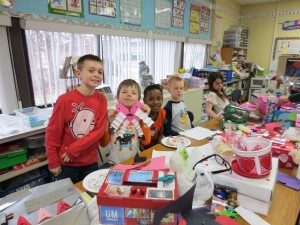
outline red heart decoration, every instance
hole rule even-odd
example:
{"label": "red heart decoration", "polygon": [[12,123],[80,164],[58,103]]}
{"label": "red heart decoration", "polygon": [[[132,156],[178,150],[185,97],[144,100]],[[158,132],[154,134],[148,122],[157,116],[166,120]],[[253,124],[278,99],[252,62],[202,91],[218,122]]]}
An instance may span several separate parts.
{"label": "red heart decoration", "polygon": [[244,171],[249,172],[253,170],[255,166],[255,163],[253,158],[243,158],[239,157],[238,160],[238,165],[243,169],[241,170],[246,170]]}
{"label": "red heart decoration", "polygon": [[266,170],[270,170],[271,168],[271,158],[270,153],[266,155],[264,155],[261,157],[260,158],[260,162],[261,166],[263,166]]}

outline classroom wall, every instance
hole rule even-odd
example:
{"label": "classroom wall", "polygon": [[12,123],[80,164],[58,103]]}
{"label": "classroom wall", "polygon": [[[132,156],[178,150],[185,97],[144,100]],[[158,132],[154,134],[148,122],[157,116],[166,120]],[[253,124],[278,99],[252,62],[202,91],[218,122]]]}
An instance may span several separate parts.
{"label": "classroom wall", "polygon": [[[92,26],[98,26],[98,24],[115,26],[113,28],[128,28],[139,32],[144,31],[153,31],[159,33],[171,35],[175,35],[195,38],[206,40],[211,40],[211,28],[207,34],[193,34],[189,33],[190,5],[194,4],[198,6],[204,5],[205,6],[211,6],[210,0],[185,0],[186,5],[184,15],[184,28],[177,28],[170,26],[170,30],[156,28],[154,23],[155,15],[154,9],[155,4],[155,0],[142,0],[142,20],[141,25],[136,25],[122,24],[120,20],[120,0],[116,0],[116,18],[102,16],[89,14],[89,5],[87,0],[84,0],[84,18],[75,17],[69,16],[65,16],[56,14],[52,14],[48,12],[48,1],[34,0],[14,0],[14,8],[12,9],[4,7],[0,5],[0,14],[19,17],[24,17],[30,20],[38,20],[72,24],[76,24]],[[210,21],[210,28],[211,26],[211,19]],[[62,21],[65,19],[68,21]],[[211,17],[212,19],[212,12]]]}
{"label": "classroom wall", "polygon": [[[231,26],[238,25],[240,24],[240,20],[241,12],[242,7],[231,0],[217,0],[214,2],[215,6],[215,11],[213,17],[212,35],[212,39],[213,43],[211,48],[210,49],[209,54],[215,53],[219,53],[214,50],[219,50],[219,52],[222,46],[223,42],[224,31],[231,27]],[[220,45],[217,48],[216,45]],[[219,30],[217,29],[221,29],[221,31]]]}
{"label": "classroom wall", "polygon": [[[281,28],[283,22],[289,20],[294,20],[299,19],[300,4],[299,0],[289,0],[287,1],[282,1],[271,3],[265,4],[247,5],[242,7],[242,18],[241,23],[249,27],[249,35],[248,48],[247,59],[254,62],[269,71],[270,62],[273,46],[273,39],[277,37],[300,37],[300,29],[286,31]],[[279,15],[276,20],[276,14],[277,10],[279,14],[284,14],[283,12],[287,10],[286,15]],[[299,10],[293,14],[292,15],[293,10]]]}
{"label": "classroom wall", "polygon": [[215,14],[218,16],[222,17],[222,40],[221,40],[223,43],[223,35],[225,30],[227,30],[231,26],[240,24],[240,19],[239,17],[241,14],[242,7],[231,0],[217,0],[216,3],[215,2],[217,8],[216,9]]}

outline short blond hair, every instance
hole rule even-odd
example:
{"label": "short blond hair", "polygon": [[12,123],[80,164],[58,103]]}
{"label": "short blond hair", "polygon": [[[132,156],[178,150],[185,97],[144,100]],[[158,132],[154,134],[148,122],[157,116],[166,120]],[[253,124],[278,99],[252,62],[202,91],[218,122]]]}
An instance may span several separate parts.
{"label": "short blond hair", "polygon": [[180,77],[178,76],[173,76],[169,78],[168,83],[169,88],[171,84],[171,83],[176,81],[180,81],[179,82],[184,80]]}

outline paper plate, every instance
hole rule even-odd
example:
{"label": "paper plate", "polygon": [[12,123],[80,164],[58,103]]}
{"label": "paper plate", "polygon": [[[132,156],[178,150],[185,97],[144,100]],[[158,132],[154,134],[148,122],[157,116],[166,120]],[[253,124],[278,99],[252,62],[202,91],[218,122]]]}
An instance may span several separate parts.
{"label": "paper plate", "polygon": [[237,160],[236,159],[232,161],[231,166],[233,171],[237,174],[244,177],[253,178],[261,178],[269,175],[269,172],[268,174],[260,175],[256,174],[246,173],[240,170],[238,166]]}
{"label": "paper plate", "polygon": [[86,176],[83,181],[83,186],[85,189],[86,190],[93,193],[98,193],[106,177],[109,172],[110,169],[102,169],[93,172]]}
{"label": "paper plate", "polygon": [[[168,142],[169,138],[174,138],[172,137],[166,137],[162,139],[161,142],[162,144],[168,147],[173,148],[177,148],[177,144],[176,146],[172,145],[171,146]],[[177,137],[183,139],[185,143],[185,146],[189,146],[191,143],[192,142],[188,139],[183,137]]]}

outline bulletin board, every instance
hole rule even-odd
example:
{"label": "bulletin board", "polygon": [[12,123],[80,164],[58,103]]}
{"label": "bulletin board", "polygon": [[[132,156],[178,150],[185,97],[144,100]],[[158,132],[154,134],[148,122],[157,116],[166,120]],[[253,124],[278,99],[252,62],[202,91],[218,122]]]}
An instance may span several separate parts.
{"label": "bulletin board", "polygon": [[286,54],[292,54],[290,53],[296,54],[300,54],[300,37],[279,37],[275,39],[273,50],[272,59],[270,63],[270,71],[277,71],[278,60],[279,56]]}
{"label": "bulletin board", "polygon": [[[94,28],[99,27],[124,29],[126,31],[140,31],[146,33],[150,31],[168,35],[182,37],[182,36],[198,38],[204,40],[211,41],[211,32],[213,12],[213,4],[211,0],[203,0],[199,1],[191,0],[111,0],[52,0],[42,1],[46,4],[40,4],[41,0],[6,0],[11,3],[8,5],[3,5],[0,0],[0,14],[8,16],[14,15],[16,17],[45,22],[67,24],[76,24],[82,26],[88,26]],[[203,22],[199,30],[194,33],[190,33],[190,7],[193,2],[201,7],[200,14],[200,23]],[[201,14],[202,6],[206,7],[207,11]],[[50,11],[47,3],[51,3]],[[65,6],[68,2],[69,9]],[[62,12],[62,14],[57,14],[57,12]]]}

